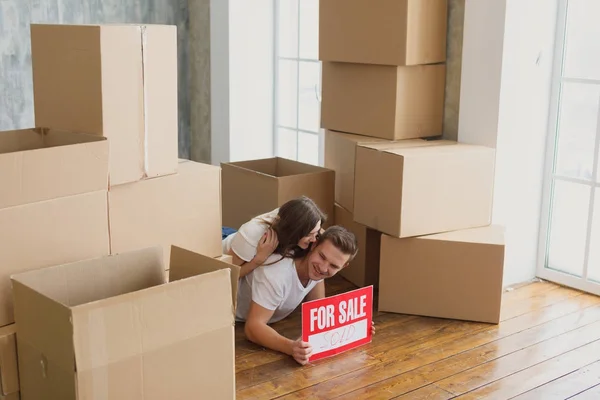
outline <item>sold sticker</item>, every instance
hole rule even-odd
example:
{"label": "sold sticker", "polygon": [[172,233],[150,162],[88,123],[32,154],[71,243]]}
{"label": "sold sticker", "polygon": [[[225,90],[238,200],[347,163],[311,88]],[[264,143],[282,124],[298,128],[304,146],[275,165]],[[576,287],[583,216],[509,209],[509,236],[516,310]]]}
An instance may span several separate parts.
{"label": "sold sticker", "polygon": [[311,344],[313,351],[310,360],[312,361],[338,354],[370,342],[372,338],[372,333],[371,329],[372,323],[373,285],[338,295],[308,302],[302,304],[302,340]]}

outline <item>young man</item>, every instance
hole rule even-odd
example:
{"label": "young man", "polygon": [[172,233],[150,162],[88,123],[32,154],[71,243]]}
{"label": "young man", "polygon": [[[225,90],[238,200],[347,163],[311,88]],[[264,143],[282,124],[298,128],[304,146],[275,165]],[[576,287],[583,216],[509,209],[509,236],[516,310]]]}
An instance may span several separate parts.
{"label": "young man", "polygon": [[245,321],[245,332],[248,339],[262,346],[290,355],[301,365],[307,364],[312,351],[310,344],[299,339],[295,341],[287,338],[276,332],[269,324],[282,320],[298,307],[304,299],[309,301],[326,297],[324,279],[332,277],[348,264],[355,256],[358,250],[356,238],[352,233],[340,226],[332,226],[323,232],[308,254],[304,257],[295,260],[291,258],[282,258],[278,255],[271,256],[266,263],[241,279],[239,284],[236,317],[237,321]]}

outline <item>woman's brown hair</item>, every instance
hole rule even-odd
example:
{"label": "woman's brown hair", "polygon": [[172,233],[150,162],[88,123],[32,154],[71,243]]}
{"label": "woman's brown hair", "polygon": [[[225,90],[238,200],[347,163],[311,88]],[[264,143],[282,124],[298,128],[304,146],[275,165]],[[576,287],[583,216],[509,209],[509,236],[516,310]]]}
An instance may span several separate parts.
{"label": "woman's brown hair", "polygon": [[299,258],[305,255],[310,249],[303,249],[298,246],[299,241],[310,234],[318,223],[324,224],[327,219],[327,215],[323,213],[313,200],[305,196],[302,196],[284,203],[279,209],[277,216],[272,223],[266,222],[273,230],[277,235],[278,245],[274,252],[284,257]]}

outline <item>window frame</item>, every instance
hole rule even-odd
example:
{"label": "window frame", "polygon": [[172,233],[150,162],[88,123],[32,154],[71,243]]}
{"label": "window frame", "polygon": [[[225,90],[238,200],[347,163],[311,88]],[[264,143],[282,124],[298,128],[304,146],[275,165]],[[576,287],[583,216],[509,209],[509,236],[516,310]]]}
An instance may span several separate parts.
{"label": "window frame", "polygon": [[[296,139],[295,154],[294,160],[299,161],[299,133],[314,135],[318,137],[318,166],[324,166],[324,135],[323,130],[320,126],[320,115],[322,72],[321,63],[320,59],[300,58],[301,23],[301,13],[300,0],[297,0],[297,57],[279,56],[279,33],[280,21],[279,17],[280,7],[280,0],[273,0],[274,20],[273,30],[274,34],[273,53],[274,80],[273,91],[273,147],[275,156],[280,157],[281,153],[279,149],[280,142],[279,129],[286,129],[295,132]],[[318,89],[317,97],[319,101],[319,128],[315,131],[299,128],[300,110],[300,63],[307,62],[315,63],[319,64]],[[280,109],[278,92],[279,90],[279,62],[284,60],[296,62],[296,116],[295,127],[280,124],[278,117]],[[319,29],[318,25],[315,29]]]}

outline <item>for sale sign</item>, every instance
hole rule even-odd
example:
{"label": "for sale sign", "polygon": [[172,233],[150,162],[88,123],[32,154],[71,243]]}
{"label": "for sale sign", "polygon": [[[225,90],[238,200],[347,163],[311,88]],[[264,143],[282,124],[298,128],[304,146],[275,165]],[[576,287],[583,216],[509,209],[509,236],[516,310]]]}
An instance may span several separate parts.
{"label": "for sale sign", "polygon": [[372,323],[373,285],[338,295],[303,303],[302,308],[302,340],[311,344],[313,351],[310,360],[312,361],[338,354],[370,342],[372,337]]}

